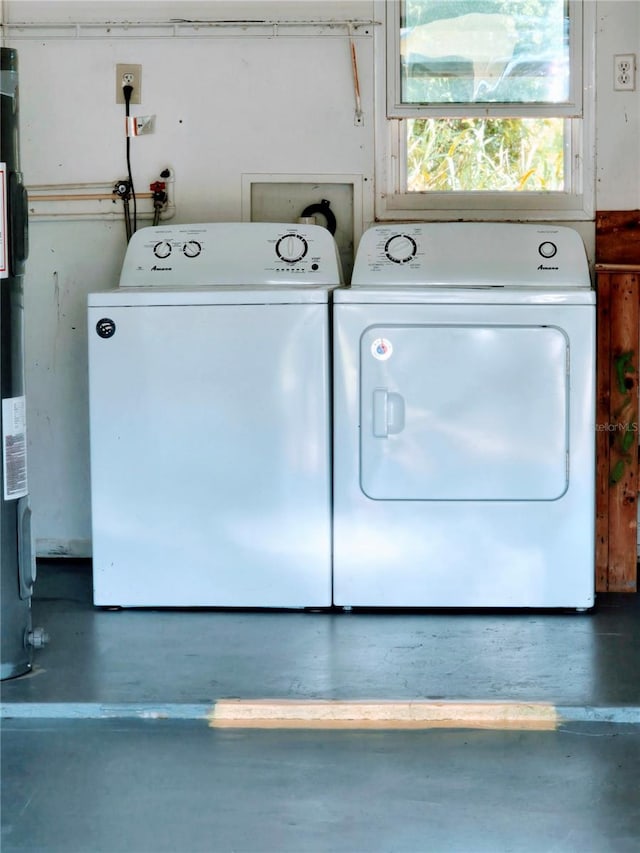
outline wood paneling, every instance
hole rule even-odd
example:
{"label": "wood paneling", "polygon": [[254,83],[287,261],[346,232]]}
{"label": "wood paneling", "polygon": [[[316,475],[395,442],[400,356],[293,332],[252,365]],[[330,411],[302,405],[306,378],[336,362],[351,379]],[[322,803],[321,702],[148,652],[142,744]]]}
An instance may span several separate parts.
{"label": "wood paneling", "polygon": [[640,209],[630,211],[599,211],[596,216],[596,260],[598,264],[615,264],[640,266]]}
{"label": "wood paneling", "polygon": [[596,486],[596,589],[600,591],[635,592],[637,588],[637,523],[638,475],[638,378],[640,342],[640,268],[597,265],[597,406],[596,447],[597,463]]}

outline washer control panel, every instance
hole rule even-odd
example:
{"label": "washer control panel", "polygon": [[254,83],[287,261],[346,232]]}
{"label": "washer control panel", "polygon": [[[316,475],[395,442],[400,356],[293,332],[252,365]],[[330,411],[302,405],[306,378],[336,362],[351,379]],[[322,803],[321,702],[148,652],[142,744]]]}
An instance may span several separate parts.
{"label": "washer control panel", "polygon": [[170,257],[173,253],[174,249],[181,250],[184,255],[189,258],[196,258],[202,253],[202,243],[196,240],[188,240],[180,246],[179,242],[176,246],[171,240],[163,239],[157,242],[153,247],[153,254],[157,259],[164,260]]}
{"label": "washer control panel", "polygon": [[578,232],[568,227],[509,223],[407,223],[375,226],[364,232],[357,250],[351,286],[392,285],[411,285],[484,287],[529,286],[533,287],[564,286],[591,287],[585,247]]}
{"label": "washer control panel", "polygon": [[340,262],[336,243],[329,231],[318,225],[258,223],[206,223],[174,226],[161,225],[141,229],[132,236],[127,249],[119,283],[119,287],[203,287],[233,285],[336,285],[341,283]]}

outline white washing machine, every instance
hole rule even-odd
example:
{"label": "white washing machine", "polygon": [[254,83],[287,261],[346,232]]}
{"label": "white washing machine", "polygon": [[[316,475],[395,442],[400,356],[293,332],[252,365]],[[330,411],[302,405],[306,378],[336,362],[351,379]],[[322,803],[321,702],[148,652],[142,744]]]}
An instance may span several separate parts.
{"label": "white washing machine", "polygon": [[577,232],[564,227],[506,224],[449,223],[377,226],[364,233],[358,248],[351,288],[334,293],[334,604],[345,606],[436,607],[590,608],[594,604],[595,301],[583,244]]}
{"label": "white washing machine", "polygon": [[331,487],[329,294],[341,281],[336,244],[328,231],[318,226],[253,223],[216,223],[143,228],[130,239],[118,289],[88,295],[94,603],[101,606],[222,607],[318,607],[331,605]]}

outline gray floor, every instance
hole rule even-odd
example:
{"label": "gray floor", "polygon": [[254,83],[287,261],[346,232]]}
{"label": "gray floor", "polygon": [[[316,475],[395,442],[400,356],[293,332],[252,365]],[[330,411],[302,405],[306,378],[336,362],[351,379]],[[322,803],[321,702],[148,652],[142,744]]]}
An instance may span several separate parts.
{"label": "gray floor", "polygon": [[637,853],[640,835],[640,810],[637,787],[640,740],[625,727],[601,732],[599,726],[551,733],[430,731],[413,733],[214,731],[193,722],[91,721],[7,722],[3,771],[10,783],[3,787],[3,852],[28,851],[54,853],[135,853],[237,851],[264,853],[325,851],[417,853],[447,851],[490,853],[557,851]]}
{"label": "gray floor", "polygon": [[[640,596],[600,595],[594,613],[320,613],[101,611],[92,608],[89,565],[66,562],[40,564],[33,623],[45,626],[52,639],[37,655],[33,674],[2,683],[2,851],[135,853],[217,851],[386,851],[390,853],[546,851],[635,851],[640,849]],[[198,715],[218,699],[228,698],[467,699],[546,701],[576,712],[572,721],[551,732],[467,731],[213,731]],[[165,707],[172,719],[132,719],[141,710]]]}
{"label": "gray floor", "polygon": [[34,673],[1,685],[3,703],[213,703],[217,698],[440,699],[496,699],[549,702],[575,707],[640,707],[640,595],[602,595],[593,613],[379,612],[346,613],[101,610],[92,608],[90,567],[84,563],[62,561],[40,564],[33,609],[33,623],[44,627],[52,638],[45,649],[36,653]]}

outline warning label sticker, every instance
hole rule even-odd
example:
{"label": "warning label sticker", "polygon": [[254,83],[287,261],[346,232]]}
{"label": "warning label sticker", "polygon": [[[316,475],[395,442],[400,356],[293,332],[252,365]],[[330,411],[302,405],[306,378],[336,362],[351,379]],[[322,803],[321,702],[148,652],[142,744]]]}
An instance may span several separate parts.
{"label": "warning label sticker", "polygon": [[28,492],[27,474],[26,407],[25,396],[2,399],[2,424],[3,456],[4,490],[4,500],[10,500],[26,496]]}

